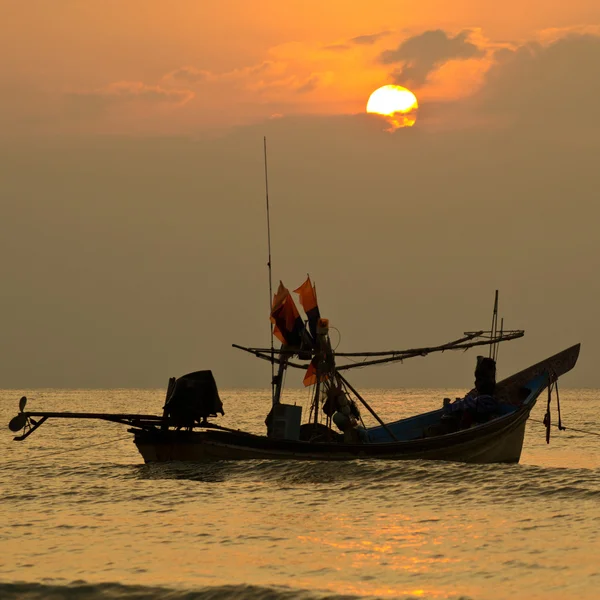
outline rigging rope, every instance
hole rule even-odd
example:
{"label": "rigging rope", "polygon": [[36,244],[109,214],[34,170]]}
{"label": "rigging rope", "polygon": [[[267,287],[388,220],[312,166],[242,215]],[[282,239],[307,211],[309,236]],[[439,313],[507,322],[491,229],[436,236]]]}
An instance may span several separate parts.
{"label": "rigging rope", "polygon": [[[131,439],[131,435],[123,436],[94,444],[82,446],[66,450],[55,452],[49,452],[41,453],[41,457],[60,455],[87,449],[99,446],[106,445],[119,441],[127,439]],[[23,464],[23,460],[15,460],[1,463],[0,466],[5,466],[13,464]]]}
{"label": "rigging rope", "polygon": [[558,376],[551,370],[548,390],[547,409],[542,423],[546,426],[546,441],[548,445],[550,442],[550,433],[552,424],[551,419],[551,409],[552,391],[556,389],[556,394],[558,418],[558,429],[562,431],[566,429],[562,424],[560,406],[560,400],[558,386]]}
{"label": "rigging rope", "polygon": [[[571,431],[591,435],[600,436],[600,432],[595,432],[568,427],[562,426],[560,430],[567,431]],[[543,425],[547,427],[546,421],[544,420],[535,419],[530,417],[529,420]],[[556,424],[552,424],[550,425],[557,428],[560,426]]]}
{"label": "rigging rope", "polygon": [[341,342],[342,336],[340,331],[338,328],[330,326],[330,330],[335,330],[338,334],[339,337],[337,345],[333,349],[334,353],[336,351],[339,346]]}
{"label": "rigging rope", "polygon": [[[528,420],[543,424],[546,429],[546,442],[549,443],[550,439],[550,431],[551,427],[555,427],[561,431],[568,430],[588,435],[600,436],[600,432],[595,432],[563,426],[561,416],[560,401],[558,385],[558,378],[555,373],[551,372],[550,375],[550,382],[548,386],[548,396],[546,412],[543,420],[540,420],[531,418]],[[556,390],[556,398],[558,418],[558,424],[554,425],[551,421],[551,409],[552,391]]]}

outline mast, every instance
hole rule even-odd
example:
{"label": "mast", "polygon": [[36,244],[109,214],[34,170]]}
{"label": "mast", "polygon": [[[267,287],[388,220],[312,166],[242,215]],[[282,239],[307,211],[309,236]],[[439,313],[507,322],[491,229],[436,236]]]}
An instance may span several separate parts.
{"label": "mast", "polygon": [[319,416],[319,399],[321,391],[320,378],[320,373],[318,367],[316,372],[317,380],[315,385],[314,406],[314,424],[317,425]]}
{"label": "mast", "polygon": [[[495,351],[494,360],[497,364],[498,353],[499,349],[499,342],[497,342],[495,346]],[[499,337],[502,338],[504,331],[504,320],[505,319],[501,318],[500,332]]]}
{"label": "mast", "polygon": [[[265,184],[266,207],[267,227],[268,255],[268,260],[267,264],[268,268],[269,284],[269,314],[271,314],[273,297],[272,288],[272,270],[271,247],[270,211],[269,200],[268,175],[267,150],[267,143],[266,136],[264,136],[264,162]],[[273,324],[270,322],[270,342],[272,378],[271,382],[272,392],[272,403],[276,404],[276,385],[274,359],[274,345]],[[280,372],[282,364],[280,362]]]}
{"label": "mast", "polygon": [[325,345],[327,340],[328,330],[328,321],[325,319],[319,319],[317,326],[317,333],[315,341],[316,373],[315,371],[316,379],[315,390],[313,404],[314,413],[313,414],[313,420],[315,427],[318,423],[319,413],[319,402],[321,391],[321,378],[324,369],[327,370],[325,359]]}
{"label": "mast", "polygon": [[[490,331],[491,337],[493,340],[496,336],[497,327],[498,323],[498,296],[499,294],[497,289],[495,292],[495,299],[492,320],[491,329]],[[496,343],[490,344],[489,353],[489,358],[494,358],[495,353],[495,349]]]}
{"label": "mast", "polygon": [[274,391],[273,400],[273,405],[279,404],[281,399],[281,395],[283,386],[284,373],[287,368],[287,364],[288,360],[287,357],[280,357],[280,361],[277,374],[273,378],[273,387]]}

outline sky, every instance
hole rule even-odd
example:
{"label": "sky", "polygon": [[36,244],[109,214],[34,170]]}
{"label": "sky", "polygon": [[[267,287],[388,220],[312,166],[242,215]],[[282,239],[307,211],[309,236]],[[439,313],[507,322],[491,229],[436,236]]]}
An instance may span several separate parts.
{"label": "sky", "polygon": [[[575,370],[563,379],[568,387],[600,387],[597,308],[600,304],[599,170],[600,4],[595,0],[508,2],[492,6],[486,1],[363,2],[229,1],[0,0],[0,258],[2,334],[0,341],[0,387],[26,389],[50,387],[163,387],[170,377],[199,369],[212,368],[220,387],[268,387],[270,366],[231,348],[231,344],[269,345],[268,292],[263,136],[268,145],[274,283],[296,289],[309,273],[316,283],[321,311],[335,328],[332,341],[344,351],[396,349],[441,343],[490,324],[494,290],[500,289],[500,310],[507,326],[526,330],[525,338],[501,345],[498,370],[500,378],[580,341],[583,353]],[[354,371],[352,382],[362,387],[471,387],[476,351]],[[393,130],[381,117],[364,114],[370,93],[388,83],[411,89],[420,101],[415,126]],[[301,375],[289,375],[289,385],[300,385]]]}

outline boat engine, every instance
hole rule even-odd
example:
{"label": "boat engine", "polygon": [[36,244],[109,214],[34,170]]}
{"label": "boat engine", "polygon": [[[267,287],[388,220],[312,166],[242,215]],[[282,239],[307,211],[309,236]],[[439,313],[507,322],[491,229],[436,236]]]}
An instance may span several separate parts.
{"label": "boat engine", "polygon": [[211,370],[206,370],[187,374],[179,378],[169,385],[166,403],[164,407],[164,417],[168,424],[180,427],[188,427],[207,422],[208,417],[216,417],[218,413],[224,415],[223,407],[213,375]]}

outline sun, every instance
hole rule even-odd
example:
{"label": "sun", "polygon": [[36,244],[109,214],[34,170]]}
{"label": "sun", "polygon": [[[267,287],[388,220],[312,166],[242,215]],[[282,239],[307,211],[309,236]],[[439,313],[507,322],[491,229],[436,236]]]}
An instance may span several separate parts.
{"label": "sun", "polygon": [[393,129],[415,125],[416,120],[416,112],[418,108],[418,104],[416,96],[409,90],[401,86],[395,85],[386,85],[374,91],[369,98],[366,108],[366,113],[378,114],[386,117],[388,121],[392,124]]}

